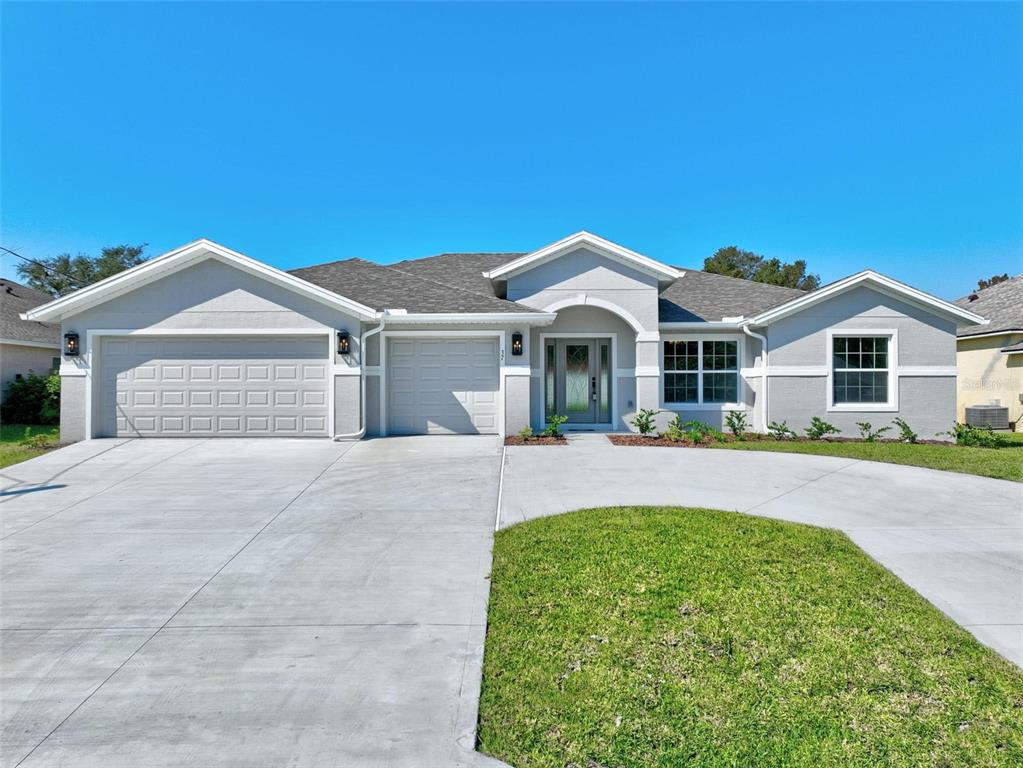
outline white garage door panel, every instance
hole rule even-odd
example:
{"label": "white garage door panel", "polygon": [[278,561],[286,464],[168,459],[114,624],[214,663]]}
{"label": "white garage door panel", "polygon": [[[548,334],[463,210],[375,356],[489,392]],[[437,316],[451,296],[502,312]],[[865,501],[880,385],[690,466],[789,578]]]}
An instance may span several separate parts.
{"label": "white garage door panel", "polygon": [[102,435],[133,436],[322,436],[328,435],[328,388],[329,376],[326,343],[322,337],[211,337],[175,338],[151,339],[105,338],[100,351],[101,379],[99,402]]}
{"label": "white garage door panel", "polygon": [[497,339],[404,339],[396,338],[389,340],[387,378],[388,434],[433,434],[498,433],[499,360]]}

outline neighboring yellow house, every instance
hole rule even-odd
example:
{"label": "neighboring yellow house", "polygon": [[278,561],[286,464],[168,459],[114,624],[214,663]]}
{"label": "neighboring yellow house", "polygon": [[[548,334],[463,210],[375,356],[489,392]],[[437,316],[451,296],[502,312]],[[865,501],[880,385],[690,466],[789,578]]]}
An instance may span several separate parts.
{"label": "neighboring yellow house", "polygon": [[1014,423],[1016,431],[1023,431],[1023,273],[991,287],[973,292],[954,303],[989,319],[988,324],[960,328],[957,335],[957,419],[964,422],[966,406],[997,404],[1009,408],[1009,423]]}

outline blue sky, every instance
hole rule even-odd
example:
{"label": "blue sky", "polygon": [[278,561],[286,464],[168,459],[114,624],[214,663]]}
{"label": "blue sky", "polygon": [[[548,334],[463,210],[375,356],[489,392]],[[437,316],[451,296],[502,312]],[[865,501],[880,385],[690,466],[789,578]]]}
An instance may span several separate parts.
{"label": "blue sky", "polygon": [[[584,228],[668,263],[695,267],[719,246],[732,244],[784,259],[804,258],[826,281],[869,266],[944,297],[963,295],[982,275],[1023,271],[1023,7],[1019,4],[657,4],[127,4],[2,4],[2,243],[34,257],[144,241],[153,255],[203,235],[284,269],[356,255],[383,262],[453,250],[529,250]],[[12,260],[3,260],[2,274],[14,276]]]}

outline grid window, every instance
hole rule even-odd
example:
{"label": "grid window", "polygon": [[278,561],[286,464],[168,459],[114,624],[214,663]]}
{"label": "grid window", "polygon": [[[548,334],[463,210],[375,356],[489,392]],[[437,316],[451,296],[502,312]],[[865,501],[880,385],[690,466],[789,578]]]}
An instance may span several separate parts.
{"label": "grid window", "polygon": [[738,401],[738,342],[734,341],[665,341],[663,347],[664,403],[733,403]]}
{"label": "grid window", "polygon": [[837,337],[833,338],[832,362],[833,384],[833,403],[838,404],[870,404],[887,403],[889,398],[889,337]]}

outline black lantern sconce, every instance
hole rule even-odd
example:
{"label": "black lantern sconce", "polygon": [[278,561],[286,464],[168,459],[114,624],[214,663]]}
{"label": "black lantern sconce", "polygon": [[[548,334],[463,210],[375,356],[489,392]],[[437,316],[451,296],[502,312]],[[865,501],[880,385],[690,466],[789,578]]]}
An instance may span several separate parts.
{"label": "black lantern sconce", "polygon": [[349,355],[351,352],[351,338],[349,332],[346,330],[340,330],[337,335],[338,343],[338,354],[345,356]]}
{"label": "black lantern sconce", "polygon": [[80,355],[79,334],[72,332],[64,334],[64,354],[68,357],[76,357]]}
{"label": "black lantern sconce", "polygon": [[511,339],[511,348],[513,356],[521,356],[523,353],[523,334],[520,332],[513,332]]}

